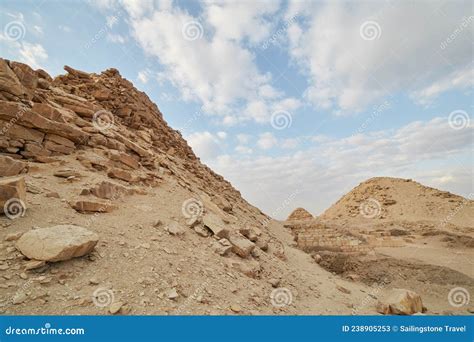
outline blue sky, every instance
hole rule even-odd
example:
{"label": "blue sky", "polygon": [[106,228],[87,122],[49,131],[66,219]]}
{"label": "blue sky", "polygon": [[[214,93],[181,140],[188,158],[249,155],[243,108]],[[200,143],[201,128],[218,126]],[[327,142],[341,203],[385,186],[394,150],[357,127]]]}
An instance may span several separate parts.
{"label": "blue sky", "polygon": [[329,2],[317,1],[133,1],[129,0],[71,1],[7,1],[2,1],[0,46],[2,57],[25,62],[36,68],[43,68],[54,76],[62,73],[64,64],[90,72],[99,72],[113,66],[156,102],[169,124],[180,130],[202,160],[233,183],[249,201],[277,218],[284,218],[294,207],[303,206],[317,215],[359,182],[374,176],[390,176],[412,178],[428,185],[448,190],[467,196],[473,192],[473,127],[472,123],[473,51],[473,13],[471,1],[333,1]]}

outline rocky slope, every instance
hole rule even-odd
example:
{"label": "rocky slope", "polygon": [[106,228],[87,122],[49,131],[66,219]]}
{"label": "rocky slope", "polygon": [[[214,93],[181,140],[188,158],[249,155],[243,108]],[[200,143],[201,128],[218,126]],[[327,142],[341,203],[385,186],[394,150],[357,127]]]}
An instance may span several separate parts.
{"label": "rocky slope", "polygon": [[[355,314],[375,314],[377,298],[391,287],[364,279],[360,282],[346,274],[351,270],[335,268],[329,256],[317,262],[330,262],[329,266],[320,267],[310,255],[297,248],[290,231],[249,204],[231,184],[201,163],[179,133],[168,126],[156,105],[114,69],[92,74],[66,67],[67,74],[52,78],[44,70],[33,70],[25,64],[0,59],[0,243],[0,313],[7,314]],[[452,273],[449,280],[428,292],[419,284],[399,284],[416,287],[430,313],[463,312],[465,308],[453,309],[446,300],[446,292],[454,285],[464,285],[471,280]],[[340,218],[353,218],[353,207],[361,198],[356,196],[355,200],[342,200],[341,209],[326,212],[327,218],[340,224]],[[399,291],[378,308],[380,312],[393,313],[392,306],[400,309],[395,300],[417,299],[417,311],[423,310],[418,297],[407,291]],[[369,194],[379,200],[391,199],[400,202],[399,194],[386,199],[383,188]],[[320,222],[299,209],[293,217]],[[419,283],[438,281],[424,277]],[[383,203],[396,208],[398,203]],[[335,228],[329,234],[340,233]],[[356,260],[360,269],[366,268]],[[380,279],[371,275],[368,279]]]}
{"label": "rocky slope", "polygon": [[379,221],[392,221],[401,220],[409,222],[426,221],[470,227],[474,228],[474,200],[466,198],[444,191],[425,186],[413,180],[384,177],[376,177],[363,182],[346,194],[320,216],[322,219],[333,220],[352,220],[357,219],[368,220],[375,219]]}
{"label": "rocky slope", "polygon": [[[25,64],[0,59],[0,203],[2,208],[0,242],[0,312],[11,314],[210,314],[349,313],[352,307],[364,299],[367,287],[338,279],[312,262],[310,256],[293,247],[292,237],[285,229],[245,201],[230,183],[201,163],[179,133],[168,126],[156,105],[114,69],[92,74],[66,67],[67,74],[52,78],[43,70],[33,70]],[[334,286],[335,282],[355,292],[351,297],[342,296]],[[375,312],[373,306],[361,308],[361,313]]]}

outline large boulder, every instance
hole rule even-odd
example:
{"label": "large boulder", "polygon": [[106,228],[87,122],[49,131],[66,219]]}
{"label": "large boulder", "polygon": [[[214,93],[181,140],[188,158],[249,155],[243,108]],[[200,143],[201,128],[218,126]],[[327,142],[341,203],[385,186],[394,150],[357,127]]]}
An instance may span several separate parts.
{"label": "large boulder", "polygon": [[10,218],[16,218],[24,215],[26,208],[25,204],[26,200],[26,186],[24,176],[15,176],[13,177],[8,177],[0,178],[0,213],[4,214]]}
{"label": "large boulder", "polygon": [[381,298],[377,304],[376,311],[383,314],[407,315],[411,315],[416,313],[420,313],[423,311],[423,307],[422,300],[419,294],[409,290],[403,289],[391,289],[386,295]]}
{"label": "large boulder", "polygon": [[7,156],[0,155],[0,177],[7,177],[19,175],[26,168],[27,164]]}
{"label": "large boulder", "polygon": [[11,101],[21,98],[27,97],[27,91],[25,87],[20,82],[17,77],[8,64],[6,60],[0,58],[0,99],[3,99]]}
{"label": "large boulder", "polygon": [[246,238],[241,234],[236,232],[232,232],[234,233],[229,234],[228,239],[232,246],[232,251],[236,254],[243,258],[245,258],[249,256],[254,248],[255,248],[255,244]]}
{"label": "large boulder", "polygon": [[226,226],[225,228],[225,224],[223,221],[219,216],[212,213],[207,213],[203,218],[203,222],[204,226],[208,228],[213,234],[214,235],[221,238],[227,238],[229,234],[229,230]]}
{"label": "large boulder", "polygon": [[23,234],[16,244],[16,248],[24,255],[30,259],[48,261],[61,261],[85,255],[91,252],[96,245],[99,238],[97,234],[83,227],[72,225],[60,225],[47,228],[31,230]]}

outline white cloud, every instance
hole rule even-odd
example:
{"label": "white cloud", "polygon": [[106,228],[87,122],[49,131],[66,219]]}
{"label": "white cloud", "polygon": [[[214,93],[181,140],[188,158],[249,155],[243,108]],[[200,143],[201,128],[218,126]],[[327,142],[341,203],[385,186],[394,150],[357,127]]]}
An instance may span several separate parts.
{"label": "white cloud", "polygon": [[272,15],[279,9],[280,1],[262,0],[253,2],[223,1],[207,1],[206,12],[206,16],[209,24],[216,28],[216,34],[219,39],[240,41],[245,38],[254,44],[259,42],[267,37],[271,33],[272,23],[266,18]]}
{"label": "white cloud", "polygon": [[143,70],[138,72],[137,78],[140,82],[144,84],[148,83],[149,79],[149,72],[147,70]]}
{"label": "white cloud", "polygon": [[116,34],[108,33],[106,37],[107,40],[113,43],[123,44],[127,41],[126,37],[123,36],[119,34]]}
{"label": "white cloud", "polygon": [[41,68],[43,62],[47,60],[48,56],[45,50],[41,44],[34,44],[26,42],[22,42],[19,51],[19,55],[18,57],[19,61],[23,62],[27,64],[34,69]]}
{"label": "white cloud", "polygon": [[[339,139],[317,139],[318,143],[308,149],[285,155],[274,157],[263,156],[247,157],[243,155],[244,149],[238,151],[240,155],[231,156],[209,160],[209,164],[218,172],[225,175],[243,194],[246,199],[268,213],[274,212],[288,196],[298,190],[298,195],[290,206],[279,212],[279,218],[284,218],[294,207],[301,206],[313,212],[320,213],[341,196],[362,181],[375,176],[386,176],[412,178],[428,185],[456,192],[466,196],[473,191],[472,177],[473,157],[472,150],[474,125],[456,131],[449,126],[447,118],[436,118],[429,121],[415,121],[395,131],[390,130],[375,132]],[[267,133],[265,147],[272,146],[277,142]]]}
{"label": "white cloud", "polygon": [[223,131],[219,131],[218,133],[217,131],[217,136],[221,139],[223,140],[227,138],[227,133]]}
{"label": "white cloud", "polygon": [[62,31],[67,33],[72,32],[72,30],[69,26],[63,25],[59,25],[58,28],[59,29]]}
{"label": "white cloud", "polygon": [[428,105],[432,103],[438,96],[444,92],[455,89],[464,90],[474,87],[474,77],[472,65],[469,65],[467,68],[455,71],[448,75],[448,76],[434,82],[428,86],[420,90],[414,91],[411,96],[417,102],[423,105]]}
{"label": "white cloud", "polygon": [[237,137],[238,142],[241,144],[247,144],[250,140],[251,136],[250,135],[241,133],[242,134],[237,134],[236,139]]}
{"label": "white cloud", "polygon": [[106,26],[107,24],[108,28],[112,28],[114,26],[118,23],[118,18],[115,16],[107,16],[106,19]]}
{"label": "white cloud", "polygon": [[277,145],[278,141],[276,137],[270,132],[266,132],[261,134],[260,134],[257,144],[260,148],[265,150],[270,149],[276,145]]}
{"label": "white cloud", "polygon": [[39,35],[43,35],[44,32],[43,31],[42,27],[41,27],[37,25],[33,25],[33,28],[35,32]]}
{"label": "white cloud", "polygon": [[[251,120],[261,123],[267,123],[276,107],[289,106],[292,110],[300,106],[298,99],[286,98],[283,92],[274,88],[272,84],[272,75],[261,71],[257,65],[255,56],[248,44],[255,44],[269,35],[273,26],[273,16],[280,6],[278,1],[237,2],[208,1],[201,3],[203,11],[201,17],[194,17],[184,10],[170,2],[162,3],[154,7],[152,2],[136,2],[122,0],[122,5],[130,15],[129,22],[134,37],[147,55],[157,58],[164,70],[161,75],[177,88],[184,100],[198,102],[206,113],[220,116],[220,123],[231,126],[243,121]],[[194,21],[198,39],[191,39],[187,35],[186,25]]]}
{"label": "white cloud", "polygon": [[199,157],[205,160],[211,160],[215,158],[220,154],[222,141],[208,131],[198,132],[193,133],[186,139],[198,157]]}
{"label": "white cloud", "polygon": [[281,147],[285,149],[295,149],[299,144],[299,139],[295,138],[287,138],[289,139],[284,139],[281,143]]}
{"label": "white cloud", "polygon": [[[337,113],[344,114],[365,109],[370,104],[382,97],[401,91],[420,91],[421,100],[469,81],[458,79],[472,60],[471,31],[467,29],[459,33],[446,49],[441,49],[440,45],[460,23],[465,13],[471,13],[470,2],[430,1],[408,2],[379,2],[373,1],[361,2],[354,6],[353,2],[298,2],[294,1],[290,3],[287,18],[297,12],[302,14],[300,19],[288,29],[289,51],[293,59],[300,65],[303,72],[310,77],[310,83],[306,93],[306,98],[319,108],[331,108]],[[376,39],[366,41],[360,31],[366,21],[374,21],[378,26],[373,26]]]}
{"label": "white cloud", "polygon": [[238,145],[235,147],[235,151],[240,154],[251,154],[253,153],[253,149],[247,146],[243,145]]}

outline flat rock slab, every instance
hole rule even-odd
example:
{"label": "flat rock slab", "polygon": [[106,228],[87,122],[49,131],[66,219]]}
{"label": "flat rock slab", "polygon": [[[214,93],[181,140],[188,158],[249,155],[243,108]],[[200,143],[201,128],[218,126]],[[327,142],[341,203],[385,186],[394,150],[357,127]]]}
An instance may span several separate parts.
{"label": "flat rock slab", "polygon": [[24,255],[30,259],[42,261],[49,261],[53,262],[67,260],[85,255],[91,252],[98,242],[99,236],[95,233],[83,227],[72,225],[60,225],[52,227],[32,230],[23,234],[16,244],[16,248]]}
{"label": "flat rock slab", "polygon": [[112,211],[117,208],[116,207],[115,205],[108,203],[104,201],[89,200],[83,199],[85,200],[78,200],[71,203],[71,207],[77,211],[83,213],[92,213],[96,212],[101,213],[107,213]]}
{"label": "flat rock slab", "polygon": [[233,232],[235,233],[229,235],[228,239],[230,242],[232,246],[232,251],[241,257],[244,258],[248,257],[251,253],[254,248],[255,248],[255,244],[250,241],[242,235],[238,233]]}
{"label": "flat rock slab", "polygon": [[27,164],[21,161],[19,161],[10,157],[0,155],[0,176],[3,177],[7,177],[19,175],[26,168]]}
{"label": "flat rock slab", "polygon": [[213,234],[214,235],[221,238],[227,238],[229,234],[229,229],[225,227],[225,224],[222,219],[218,216],[214,214],[210,213],[207,213],[203,218],[203,222],[204,226],[208,228]]}

